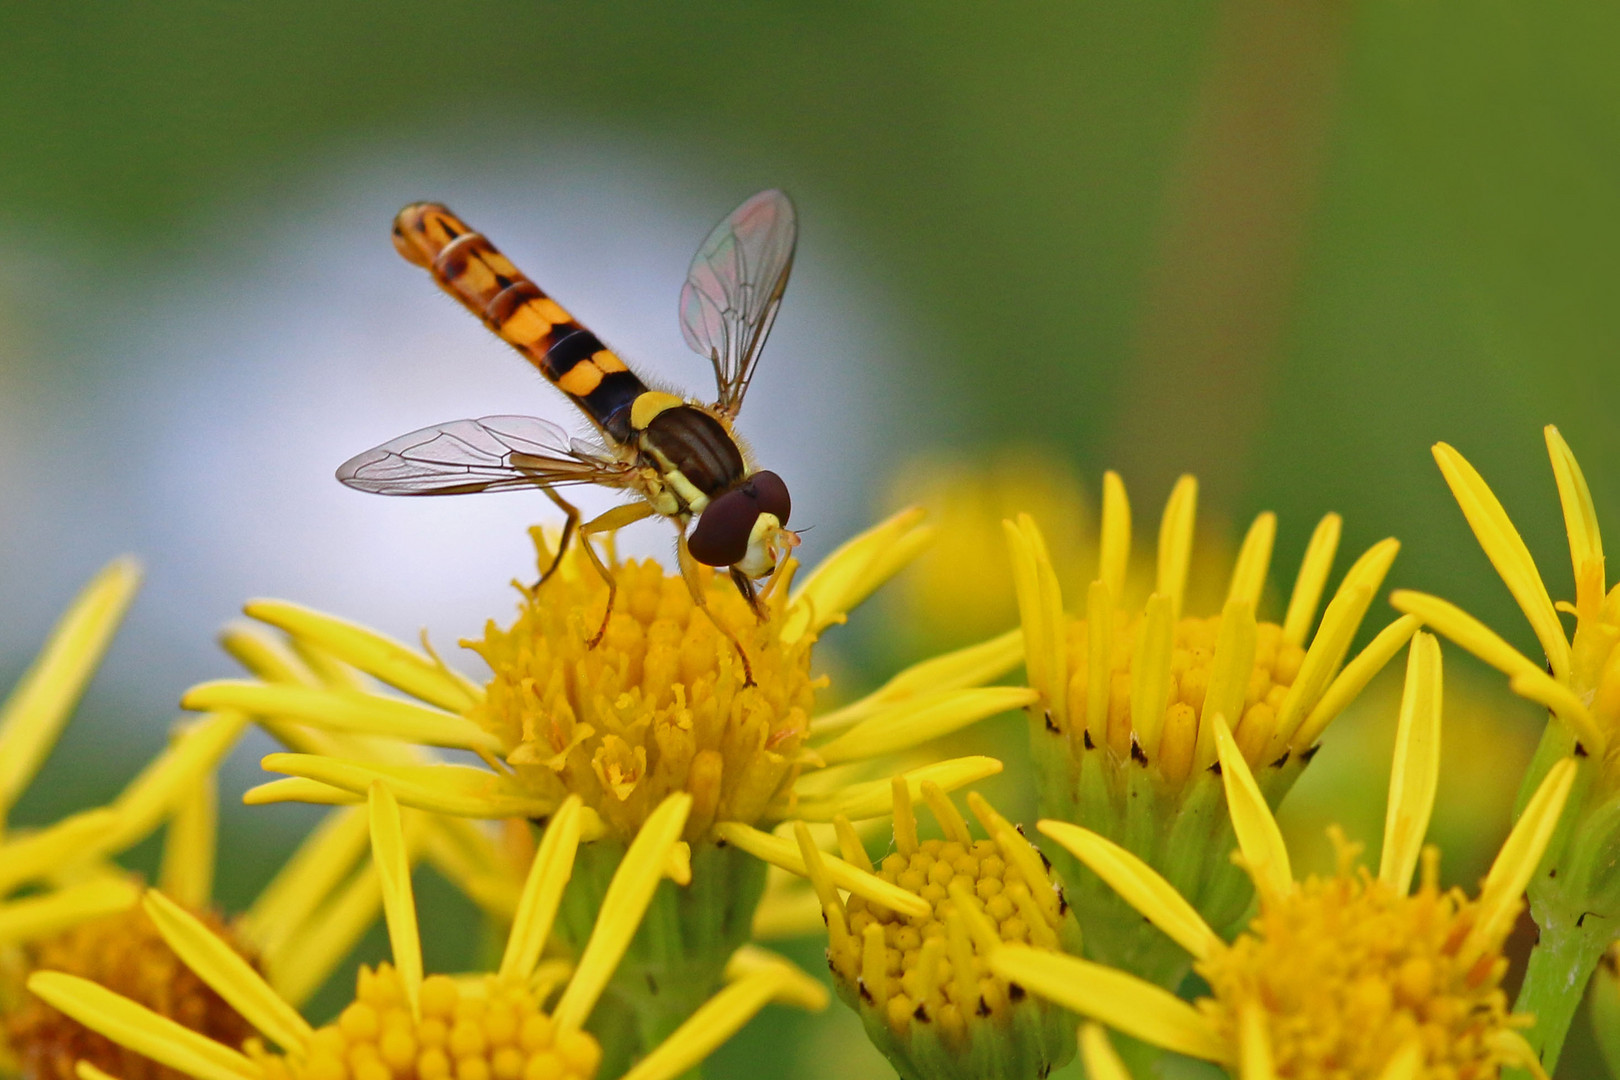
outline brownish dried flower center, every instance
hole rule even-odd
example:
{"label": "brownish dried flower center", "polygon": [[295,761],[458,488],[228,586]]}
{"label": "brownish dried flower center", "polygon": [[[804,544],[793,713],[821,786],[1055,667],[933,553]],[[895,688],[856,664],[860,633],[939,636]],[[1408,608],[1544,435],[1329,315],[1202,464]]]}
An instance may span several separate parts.
{"label": "brownish dried flower center", "polygon": [[1239,1017],[1246,1006],[1259,1005],[1268,1029],[1277,1077],[1323,1080],[1380,1075],[1388,1060],[1415,1038],[1424,1046],[1424,1062],[1419,1075],[1426,1078],[1494,1078],[1504,1062],[1493,1036],[1517,1025],[1500,984],[1508,962],[1496,951],[1472,960],[1459,953],[1477,914],[1477,905],[1455,889],[1441,893],[1426,870],[1424,886],[1404,897],[1364,872],[1309,879],[1286,899],[1266,902],[1252,926],[1227,949],[1198,965],[1214,996],[1199,1003],[1228,1040],[1239,1041]]}
{"label": "brownish dried flower center", "polygon": [[[29,951],[31,968],[64,972],[92,980],[129,999],[225,1045],[239,1048],[253,1029],[171,951],[143,910],[138,906],[126,912],[85,923],[58,936],[35,944]],[[185,1074],[167,1068],[88,1029],[30,995],[22,1006],[6,1018],[7,1036],[25,1075],[33,1080],[75,1080],[75,1063],[82,1059],[123,1080],[185,1080]],[[205,924],[240,953],[252,956],[214,913],[198,914]]]}
{"label": "brownish dried flower center", "polygon": [[[769,618],[761,623],[729,580],[714,575],[707,594],[709,611],[737,636],[747,652],[757,685],[748,687],[736,651],[692,600],[684,581],[649,560],[621,564],[616,571],[618,594],[606,634],[596,648],[587,647],[602,619],[608,588],[575,546],[556,575],[521,603],[517,621],[507,630],[488,624],[482,642],[468,642],[493,670],[485,701],[471,712],[471,719],[500,736],[521,782],[556,802],[576,792],[623,838],[633,837],[648,814],[673,791],[686,790],[695,797],[686,836],[700,838],[716,820],[752,823],[792,780],[813,705],[809,634],[789,645],[781,641],[782,614],[771,604]],[[539,532],[535,532],[542,568],[551,562]]]}

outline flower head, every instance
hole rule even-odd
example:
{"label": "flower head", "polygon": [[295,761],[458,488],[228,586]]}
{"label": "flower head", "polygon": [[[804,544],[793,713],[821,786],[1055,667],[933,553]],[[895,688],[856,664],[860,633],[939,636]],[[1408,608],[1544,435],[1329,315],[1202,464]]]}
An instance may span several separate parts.
{"label": "flower head", "polygon": [[1026,944],[1041,950],[1078,949],[1080,936],[1074,917],[1041,854],[976,792],[968,795],[969,804],[989,838],[976,840],[948,795],[929,782],[920,791],[943,836],[920,840],[910,789],[898,776],[893,783],[894,849],[874,868],[848,821],[836,821],[844,861],[862,866],[924,902],[916,911],[900,911],[854,896],[843,902],[805,824],[797,824],[797,838],[807,871],[821,901],[829,935],[828,961],[841,996],[861,1014],[870,1037],[904,1077],[1043,1076],[1074,1053],[1068,1017],[990,970],[988,956],[1003,943]]}
{"label": "flower head", "polygon": [[[585,1026],[659,883],[670,867],[692,800],[678,793],[653,810],[614,877],[591,937],[571,966],[540,962],[579,843],[584,808],[576,796],[559,807],[531,867],[498,971],[462,980],[424,975],[404,830],[397,803],[380,781],[371,788],[368,819],[393,952],[393,964],[360,971],[355,1001],[331,1024],[315,1030],[245,962],[184,909],[156,891],[143,904],[171,949],[262,1035],[237,1047],[194,1032],[94,982],[61,972],[37,971],[28,982],[32,993],[111,1040],[198,1080],[363,1080],[487,1077],[493,1080],[591,1079],[603,1065],[603,1047]],[[622,1075],[638,1080],[666,1080],[690,1068],[772,998],[819,1008],[825,993],[785,962],[744,955],[734,966],[738,977],[659,1047]]]}
{"label": "flower head", "polygon": [[[1037,993],[1156,1045],[1220,1063],[1247,1080],[1305,1076],[1410,1077],[1496,1076],[1504,1065],[1520,1065],[1545,1076],[1520,1031],[1531,1019],[1510,1013],[1499,983],[1508,965],[1501,950],[1521,905],[1520,897],[1549,842],[1574,780],[1574,766],[1566,762],[1551,770],[1527,806],[1474,899],[1438,885],[1438,854],[1422,845],[1438,779],[1441,696],[1440,653],[1434,638],[1421,633],[1412,642],[1380,862],[1376,875],[1354,866],[1357,849],[1344,845],[1338,874],[1295,881],[1282,835],[1238,743],[1222,721],[1217,727],[1217,752],[1242,865],[1259,892],[1260,914],[1228,944],[1169,882],[1126,850],[1089,830],[1063,822],[1043,821],[1039,827],[1112,887],[1163,934],[1187,951],[1210,990],[1193,1005],[1125,972],[1081,960],[1006,946],[992,954],[991,968]],[[1423,867],[1416,891],[1410,886],[1421,862]]]}

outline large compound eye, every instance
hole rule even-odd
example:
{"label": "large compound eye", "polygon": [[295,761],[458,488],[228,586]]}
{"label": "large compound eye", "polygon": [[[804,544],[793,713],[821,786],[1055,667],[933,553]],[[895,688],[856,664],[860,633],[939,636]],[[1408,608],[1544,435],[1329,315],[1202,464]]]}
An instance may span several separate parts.
{"label": "large compound eye", "polygon": [[688,539],[688,550],[699,562],[714,567],[728,567],[740,561],[746,556],[753,527],[761,511],[755,492],[748,485],[724,493],[708,504]]}
{"label": "large compound eye", "polygon": [[791,499],[785,482],[776,474],[770,471],[759,471],[750,476],[745,487],[752,486],[755,490],[760,511],[774,515],[780,526],[787,527],[791,508]]}

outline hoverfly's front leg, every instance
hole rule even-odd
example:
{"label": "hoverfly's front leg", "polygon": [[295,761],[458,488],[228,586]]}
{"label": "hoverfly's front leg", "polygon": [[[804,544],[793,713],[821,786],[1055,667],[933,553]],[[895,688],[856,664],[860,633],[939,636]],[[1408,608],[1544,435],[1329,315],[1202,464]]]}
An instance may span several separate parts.
{"label": "hoverfly's front leg", "polygon": [[533,591],[537,592],[557,571],[579,525],[580,515],[578,509],[560,496],[550,487],[541,487],[544,493],[565,515],[565,521],[556,551],[550,565],[543,572]]}
{"label": "hoverfly's front leg", "polygon": [[[677,547],[678,564],[694,604],[701,609],[723,636],[727,638],[735,649],[742,663],[745,677],[744,688],[756,685],[752,675],[751,664],[739,639],[714,615],[708,604],[707,592],[702,581],[696,560],[689,551],[685,529],[678,534]],[[752,582],[748,582],[750,589],[744,593],[753,605]]]}
{"label": "hoverfly's front leg", "polygon": [[649,503],[641,502],[613,508],[577,528],[580,542],[587,556],[608,587],[607,603],[601,625],[587,643],[588,648],[595,648],[604,636],[612,611],[617,589],[615,577],[609,567],[603,563],[590,540],[591,536],[599,532],[614,530],[651,516],[655,511]]}
{"label": "hoverfly's front leg", "polygon": [[759,592],[753,580],[734,566],[729,569],[729,575],[739,592],[748,603],[758,622],[766,622],[767,614],[761,605],[759,597]]}

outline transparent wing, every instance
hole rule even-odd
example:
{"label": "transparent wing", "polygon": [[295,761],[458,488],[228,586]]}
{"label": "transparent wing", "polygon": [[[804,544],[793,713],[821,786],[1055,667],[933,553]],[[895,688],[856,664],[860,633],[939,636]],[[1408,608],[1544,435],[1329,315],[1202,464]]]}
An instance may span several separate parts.
{"label": "transparent wing", "polygon": [[492,416],[475,420],[463,419],[428,427],[399,437],[348,460],[337,471],[337,478],[347,486],[373,493],[393,495],[447,495],[589,483],[626,487],[635,468],[593,450],[586,444],[572,439],[558,426],[539,419],[519,416]]}
{"label": "transparent wing", "polygon": [[680,299],[680,318],[684,339],[693,350],[709,358],[715,369],[718,392],[717,406],[734,417],[739,409],[781,301],[791,269],[796,242],[796,219],[793,204],[782,191],[771,189],[752,196],[715,228],[694,257]]}

